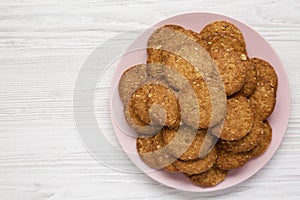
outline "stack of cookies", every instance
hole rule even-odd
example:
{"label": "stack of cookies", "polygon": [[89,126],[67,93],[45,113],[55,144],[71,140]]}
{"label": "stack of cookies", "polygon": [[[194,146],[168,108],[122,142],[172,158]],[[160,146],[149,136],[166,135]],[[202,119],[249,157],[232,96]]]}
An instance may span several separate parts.
{"label": "stack of cookies", "polygon": [[267,119],[272,113],[275,106],[278,80],[274,69],[268,62],[258,58],[248,58],[244,38],[240,30],[234,25],[225,21],[216,21],[205,26],[199,33],[189,30],[177,25],[166,25],[155,30],[149,39],[147,51],[148,55],[147,63],[133,66],[124,72],[119,81],[119,94],[124,106],[124,115],[127,122],[138,134],[136,146],[141,159],[149,166],[175,173],[180,172],[184,173],[193,183],[202,187],[212,187],[223,181],[226,177],[228,170],[241,167],[248,161],[261,155],[267,150],[272,138],[272,129]]}

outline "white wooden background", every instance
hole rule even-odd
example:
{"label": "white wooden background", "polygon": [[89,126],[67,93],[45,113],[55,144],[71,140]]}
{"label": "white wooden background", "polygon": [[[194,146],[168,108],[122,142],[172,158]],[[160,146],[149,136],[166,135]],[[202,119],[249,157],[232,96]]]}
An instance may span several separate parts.
{"label": "white wooden background", "polygon": [[[87,56],[102,42],[114,35],[125,30],[148,27],[154,23],[175,14],[191,11],[215,12],[233,17],[248,24],[265,37],[275,49],[281,58],[289,77],[292,95],[292,112],[287,132],[279,149],[270,162],[258,173],[250,179],[235,187],[228,194],[204,194],[210,198],[235,199],[300,199],[300,65],[300,0],[277,0],[254,1],[188,0],[184,1],[138,0],[36,0],[0,0],[0,200],[87,200],[110,199],[202,199],[203,194],[182,192],[162,185],[143,174],[121,173],[99,164],[84,149],[76,132],[73,117],[72,103],[74,84],[79,70]],[[132,163],[125,159],[112,157],[112,159],[120,159],[120,163],[134,167]]]}

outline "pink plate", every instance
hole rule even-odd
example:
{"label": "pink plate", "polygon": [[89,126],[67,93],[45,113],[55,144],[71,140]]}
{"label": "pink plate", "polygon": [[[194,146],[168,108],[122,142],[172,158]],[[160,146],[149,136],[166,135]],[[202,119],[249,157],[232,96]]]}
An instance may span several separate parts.
{"label": "pink plate", "polygon": [[118,95],[117,87],[121,75],[125,70],[133,65],[146,62],[146,49],[147,39],[153,31],[153,28],[147,30],[133,42],[131,46],[121,59],[113,77],[110,95],[110,110],[114,129],[117,137],[123,149],[131,160],[144,172],[153,179],[161,183],[174,188],[186,191],[201,192],[218,191],[238,184],[246,180],[260,170],[271,158],[279,146],[284,136],[288,123],[290,112],[290,93],[288,79],[283,66],[280,60],[275,52],[265,39],[250,27],[234,19],[221,15],[209,13],[187,13],[174,16],[166,19],[152,26],[159,27],[165,24],[177,24],[189,29],[199,32],[206,24],[218,20],[225,20],[230,22],[237,26],[242,32],[246,41],[248,56],[261,58],[269,62],[274,68],[278,76],[279,82],[277,94],[277,101],[275,109],[272,115],[268,119],[273,129],[273,139],[266,153],[259,157],[250,161],[244,166],[236,170],[231,170],[227,178],[217,186],[209,188],[203,188],[193,185],[183,174],[174,174],[166,172],[162,170],[154,170],[144,164],[140,159],[137,153],[135,142],[134,131],[125,123],[123,112],[123,107]]}

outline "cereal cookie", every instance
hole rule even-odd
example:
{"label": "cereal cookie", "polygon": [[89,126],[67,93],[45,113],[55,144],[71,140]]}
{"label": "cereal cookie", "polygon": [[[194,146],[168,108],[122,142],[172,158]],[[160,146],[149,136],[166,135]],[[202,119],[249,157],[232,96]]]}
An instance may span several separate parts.
{"label": "cereal cookie", "polygon": [[160,130],[161,127],[160,126],[156,126],[150,125],[141,120],[136,113],[132,105],[132,101],[128,101],[130,102],[126,105],[124,105],[124,113],[125,119],[128,125],[136,131],[137,133],[142,134],[148,134],[146,135],[152,134],[159,130]]}
{"label": "cereal cookie", "polygon": [[146,81],[148,76],[146,71],[146,67],[147,68],[145,64],[141,64],[131,67],[124,72],[121,77],[119,83],[118,88],[120,97],[123,103],[126,104],[132,93]]}
{"label": "cereal cookie", "polygon": [[129,100],[129,104],[132,105],[133,109],[138,117],[143,121],[148,124],[150,123],[153,125],[157,125],[158,123],[151,118],[153,121],[150,120],[149,112],[148,99],[148,94],[150,93],[150,89],[154,87],[154,86],[161,87],[168,87],[164,80],[154,79],[150,78],[146,80],[145,83],[138,88],[134,92],[130,98]]}
{"label": "cereal cookie", "polygon": [[216,148],[213,148],[208,155],[203,158],[201,158],[193,160],[183,161],[178,159],[173,163],[178,170],[185,173],[190,174],[197,174],[202,173],[210,169],[214,164],[216,160],[217,156],[217,152]]}
{"label": "cereal cookie", "polygon": [[[175,127],[179,126],[180,122],[180,109],[176,95],[167,87],[160,85],[154,85],[154,86],[150,91],[148,95],[148,99],[147,103],[149,108],[149,113],[152,119],[162,125],[170,126],[171,127]],[[164,110],[161,109],[163,108]]]}
{"label": "cereal cookie", "polygon": [[218,184],[224,180],[226,178],[228,171],[226,170],[219,169],[218,167],[214,166],[207,171],[200,174],[194,174],[192,175],[186,174],[187,176],[193,183],[202,187],[212,187]]}
{"label": "cereal cookie", "polygon": [[246,70],[247,68],[246,74],[245,83],[243,87],[238,93],[246,97],[249,97],[255,91],[257,83],[257,71],[255,66],[251,59],[245,57],[244,59],[247,59],[247,61],[245,61],[246,65]]}
{"label": "cereal cookie", "polygon": [[176,173],[177,172],[181,172],[175,167],[176,166],[172,163],[170,164],[169,165],[164,167],[164,170],[168,172]]}
{"label": "cereal cookie", "polygon": [[[148,41],[147,50],[148,57],[147,60],[147,64],[149,64],[158,63],[158,64],[162,63],[164,57],[175,48],[183,42],[185,41],[184,37],[187,37],[196,42],[200,41],[199,40],[199,36],[198,33],[186,29],[178,25],[165,25],[154,31],[154,32],[150,37]],[[158,78],[162,77],[162,73],[163,66],[161,65],[151,65],[148,69],[148,73],[152,76]],[[172,32],[180,33],[182,37],[182,40],[180,41],[172,39]]]}
{"label": "cereal cookie", "polygon": [[185,43],[180,45],[175,49],[173,53],[170,53],[164,57],[163,62],[164,66],[163,71],[164,69],[164,76],[170,85],[174,88],[178,90],[182,89],[185,85],[189,83],[195,79],[202,77],[206,77],[215,76],[218,74],[218,69],[213,60],[207,51],[197,43]]}
{"label": "cereal cookie", "polygon": [[136,143],[137,150],[139,154],[139,155],[144,162],[151,167],[158,168],[162,167],[156,162],[155,154],[153,152],[157,151],[162,145],[161,135],[159,132],[159,134],[149,137],[141,137],[137,138]]}
{"label": "cereal cookie", "polygon": [[265,120],[263,126],[263,134],[258,144],[253,150],[251,153],[251,156],[255,158],[263,154],[268,148],[271,142],[272,138],[272,128],[267,120]]}
{"label": "cereal cookie", "polygon": [[169,154],[164,146],[162,138],[162,132],[159,132],[159,133],[153,136],[149,137],[141,137],[137,138],[136,145],[139,155],[144,162],[151,167],[156,168],[164,168],[169,169],[173,168],[174,172],[175,170],[174,166],[172,166],[172,162],[176,160],[177,159],[173,157]]}
{"label": "cereal cookie", "polygon": [[152,85],[150,84],[146,84],[136,89],[132,95],[129,100],[129,104],[133,106],[134,111],[139,118],[147,124],[151,124],[150,123],[153,125],[158,124],[153,121],[150,120],[149,113],[149,108],[147,102],[148,98],[147,96],[150,92]]}
{"label": "cereal cookie", "polygon": [[[182,38],[187,37],[196,42],[200,41],[199,40],[199,36],[198,33],[186,29],[178,25],[174,25],[170,24],[171,25],[165,25],[159,28],[153,32],[148,41],[147,48],[148,46],[148,53],[150,49],[158,50],[162,49],[168,51],[175,47],[179,45],[181,41],[173,41],[172,39],[174,36],[174,32],[182,34]],[[149,62],[152,63],[154,62]]]}
{"label": "cereal cookie", "polygon": [[238,140],[245,136],[250,130],[252,128],[253,122],[253,113],[250,105],[250,101],[245,97],[240,95],[229,98],[227,101],[227,104],[226,115],[224,123],[219,124],[211,128],[211,132],[215,135],[224,140]]}
{"label": "cereal cookie", "polygon": [[215,61],[219,71],[222,78],[227,96],[229,96],[237,92],[244,86],[246,74],[246,63],[236,52],[223,50],[218,50],[220,51],[215,51],[211,52],[211,56],[214,60]]}
{"label": "cereal cookie", "polygon": [[224,93],[223,85],[214,79],[206,80],[202,78],[198,78],[191,82],[191,86],[187,86],[180,91],[178,97],[181,109],[182,120],[188,125],[198,128],[207,128],[217,123],[223,119],[225,113],[226,105],[226,96]]}
{"label": "cereal cookie", "polygon": [[[163,79],[164,77],[163,69],[164,67],[162,63],[161,62],[161,58],[157,58],[156,56],[161,55],[156,52],[159,50],[154,50],[150,52],[149,53],[149,58],[151,55],[151,59],[156,59],[160,61],[154,61],[151,63],[147,63],[147,72],[149,76],[158,79]],[[165,53],[167,54],[166,51]]]}
{"label": "cereal cookie", "polygon": [[241,55],[246,56],[246,53],[245,44],[236,38],[228,34],[224,33],[220,34],[211,36],[206,38],[204,41],[202,38],[202,46],[209,52],[217,51],[222,50],[231,51],[235,51],[240,57]]}
{"label": "cereal cookie", "polygon": [[263,123],[259,120],[254,120],[254,124],[251,129],[249,133],[245,136],[238,140],[229,141],[223,140],[219,140],[219,147],[227,151],[231,151],[236,153],[243,152],[247,152],[251,150],[256,147],[257,143],[258,144],[263,133]]}
{"label": "cereal cookie", "polygon": [[245,44],[243,35],[241,31],[234,25],[226,21],[216,21],[207,25],[201,30],[200,35],[203,40],[204,40],[212,36],[215,36],[221,34],[227,34],[235,38],[240,41],[243,46],[247,46]]}
{"label": "cereal cookie", "polygon": [[201,72],[197,71],[197,69],[190,63],[184,59],[177,55],[170,53],[165,57],[163,62],[166,66],[163,69],[164,75],[170,86],[174,88],[175,89],[179,90],[183,88],[191,81],[198,78],[202,77],[202,76]]}
{"label": "cereal cookie", "polygon": [[168,148],[167,146],[169,152],[176,157],[180,158],[182,160],[191,160],[205,157],[207,154],[211,149],[214,141],[214,137],[210,134],[205,129],[201,130],[197,130],[191,127],[187,126],[183,126],[178,129],[179,130],[171,129],[164,129],[163,136],[164,145],[168,145]]}
{"label": "cereal cookie", "polygon": [[253,58],[255,59],[252,59],[255,66],[257,70],[257,76],[258,76],[256,89],[255,89],[254,93],[250,96],[251,105],[257,116],[259,119],[263,120],[270,116],[274,109],[276,102],[276,94],[277,90],[278,80],[276,73],[272,66],[267,62],[263,60],[258,58]]}
{"label": "cereal cookie", "polygon": [[173,92],[173,91],[166,87],[160,84],[156,84],[150,83],[151,84],[146,84],[139,88],[133,93],[132,97],[133,105],[137,114],[140,118],[142,120],[147,123],[157,124],[169,126],[174,127],[179,126],[180,120],[180,110],[177,98]]}
{"label": "cereal cookie", "polygon": [[251,160],[251,154],[247,152],[236,153],[232,152],[228,152],[223,150],[219,150],[218,155],[218,157],[216,163],[217,167],[223,170],[228,170],[237,168],[242,167],[250,158]]}

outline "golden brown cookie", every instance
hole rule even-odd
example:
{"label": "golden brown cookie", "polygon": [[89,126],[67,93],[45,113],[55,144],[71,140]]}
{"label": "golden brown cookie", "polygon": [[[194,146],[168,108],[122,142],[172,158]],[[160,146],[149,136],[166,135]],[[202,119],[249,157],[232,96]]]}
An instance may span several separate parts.
{"label": "golden brown cookie", "polygon": [[168,51],[166,51],[159,49],[148,48],[147,51],[148,57],[146,62],[147,64],[147,73],[152,77],[160,79],[164,78],[163,67],[164,69],[164,67],[162,62],[164,57],[169,54]]}
{"label": "golden brown cookie", "polygon": [[142,136],[137,138],[137,142],[136,145],[139,155],[144,162],[151,167],[156,168],[162,168],[171,169],[172,162],[173,162],[177,159],[173,157],[168,153],[166,148],[164,148],[164,145],[162,137],[162,132],[160,132],[155,135],[150,137]]}
{"label": "golden brown cookie", "polygon": [[251,156],[254,158],[259,156],[263,154],[268,148],[272,140],[272,128],[267,120],[265,120],[263,126],[263,134],[258,144],[253,150],[251,153]]}
{"label": "golden brown cookie", "polygon": [[128,125],[138,133],[141,134],[148,134],[146,135],[152,134],[161,129],[161,126],[156,126],[148,124],[141,120],[135,112],[135,111],[132,105],[132,101],[128,101],[130,102],[126,105],[124,105],[124,113],[125,119]]}
{"label": "golden brown cookie", "polygon": [[238,93],[246,97],[250,97],[248,96],[252,95],[256,88],[257,82],[257,73],[256,68],[254,64],[251,59],[250,59],[246,57],[243,59],[247,59],[247,61],[245,61],[246,65],[246,72],[245,83],[243,87]]}
{"label": "golden brown cookie", "polygon": [[[157,49],[152,48],[148,48],[147,51],[147,56],[148,54],[147,60],[147,64],[160,64],[162,62],[163,58],[162,51],[164,51],[159,48]],[[161,77],[161,74],[160,76],[161,69],[155,69],[155,68],[153,69],[150,67],[147,72],[148,72],[148,74],[154,77]],[[156,71],[160,72],[157,75]]]}
{"label": "golden brown cookie", "polygon": [[149,116],[148,95],[150,93],[150,89],[154,86],[168,87],[165,81],[151,78],[148,78],[143,84],[136,89],[130,98],[129,101],[130,106],[133,107],[133,110],[137,117],[143,121],[147,124],[150,124],[151,121],[151,124],[152,125],[159,125],[156,121],[152,121],[150,119],[151,116]]}
{"label": "golden brown cookie", "polygon": [[[147,71],[148,75],[150,75],[152,77],[161,79],[164,78],[163,67],[161,63],[148,63],[147,66]],[[151,53],[151,54],[156,52],[154,51],[152,52]]]}
{"label": "golden brown cookie", "polygon": [[152,119],[162,125],[173,127],[175,127],[179,126],[180,122],[180,109],[177,98],[174,92],[169,88],[161,85],[158,85],[153,87],[148,95],[148,99],[149,113]]}
{"label": "golden brown cookie", "polygon": [[244,86],[246,74],[246,63],[236,52],[223,50],[218,50],[220,51],[215,51],[211,52],[211,56],[214,60],[217,66],[223,81],[225,89],[227,96],[229,96],[237,92]]}
{"label": "golden brown cookie", "polygon": [[169,51],[169,49],[171,49],[175,47],[179,44],[181,44],[177,42],[183,42],[181,41],[172,40],[175,38],[173,38],[176,32],[182,35],[183,39],[187,37],[196,42],[200,41],[199,40],[199,34],[193,31],[189,30],[186,29],[178,25],[167,24],[155,30],[149,38],[148,40],[148,44],[147,45],[148,49],[154,49],[156,50],[161,49]]}
{"label": "golden brown cookie", "polygon": [[196,128],[207,128],[217,123],[223,119],[225,113],[226,107],[226,97],[222,83],[219,82],[212,78],[204,80],[203,78],[199,78],[193,81],[192,81],[190,86],[187,86],[180,91],[178,98],[180,104],[181,110],[182,119],[186,124]]}
{"label": "golden brown cookie", "polygon": [[163,68],[164,72],[164,76],[168,82],[170,86],[180,91],[186,84],[188,84],[195,79],[203,77],[203,78],[212,76],[216,76],[218,73],[218,69],[213,60],[207,51],[197,43],[193,42],[194,43],[186,43],[179,45],[175,48],[173,53],[170,53],[163,58],[163,64],[166,66]]}
{"label": "golden brown cookie", "polygon": [[149,108],[147,103],[148,99],[148,95],[150,92],[152,85],[150,84],[146,84],[136,89],[132,95],[129,100],[129,104],[132,106],[134,111],[138,117],[140,119],[146,123],[146,124],[150,124],[155,125],[155,122],[150,120],[149,112]]}
{"label": "golden brown cookie", "polygon": [[153,154],[155,158],[157,164],[160,168],[164,168],[166,170],[173,171],[171,172],[176,172],[178,171],[176,167],[175,167],[173,163],[176,159],[176,158],[171,155],[168,150],[165,146],[163,140],[163,130],[168,127],[166,127],[160,131],[157,136],[156,140],[159,141],[159,145],[158,145],[156,150]]}
{"label": "golden brown cookie", "polygon": [[199,158],[199,159],[185,161],[179,160],[174,161],[173,163],[178,170],[185,173],[190,174],[197,174],[202,173],[210,169],[214,164],[216,160],[217,156],[217,152],[216,148],[213,148],[208,155],[203,158]]}
{"label": "golden brown cookie", "polygon": [[212,187],[218,184],[223,181],[226,177],[228,172],[228,170],[222,170],[215,166],[214,166],[207,171],[199,174],[190,175],[188,174],[185,174],[194,184],[203,187]]}
{"label": "golden brown cookie", "polygon": [[156,153],[155,151],[155,158],[157,163],[160,168],[162,168],[171,172],[179,172],[179,170],[175,167],[173,163],[176,159],[177,158],[173,157],[168,151],[166,147],[165,149],[163,145],[163,142],[161,148],[160,147]]}
{"label": "golden brown cookie", "polygon": [[257,58],[252,59],[252,60],[257,70],[257,84],[256,88],[254,92],[250,97],[251,105],[252,106],[255,113],[259,119],[263,120],[270,116],[272,113],[274,109],[276,102],[276,95],[278,82],[278,78],[275,71],[271,65],[267,62],[263,60],[258,58]]}
{"label": "golden brown cookie", "polygon": [[174,156],[183,160],[191,160],[205,157],[211,149],[214,141],[214,137],[204,129],[200,130],[195,129],[189,126],[183,125],[178,130],[172,129],[164,129],[163,133],[163,137],[164,145],[168,147],[168,152]]}
{"label": "golden brown cookie", "polygon": [[162,63],[164,57],[169,54],[168,51],[161,50],[159,46],[158,45],[157,49],[151,48],[147,48],[147,56],[148,54],[147,60],[146,62],[148,66],[147,69],[147,73],[152,77],[162,79],[160,78],[164,78],[163,67],[164,69],[164,67]]}
{"label": "golden brown cookie", "polygon": [[159,168],[161,167],[156,161],[155,154],[152,152],[154,152],[160,148],[163,144],[161,139],[161,135],[159,132],[158,134],[150,137],[141,137],[137,138],[136,143],[137,150],[139,154],[139,155],[144,162],[151,167],[155,168]]}
{"label": "golden brown cookie", "polygon": [[224,140],[238,140],[245,136],[250,130],[252,128],[253,122],[253,113],[252,109],[250,105],[250,100],[243,96],[240,95],[229,98],[227,101],[227,104],[226,115],[224,123],[222,123],[218,124],[210,129],[213,134]]}
{"label": "golden brown cookie", "polygon": [[[148,40],[147,49],[148,56],[147,63],[161,63],[166,52],[165,51],[169,52],[177,46],[183,43],[187,37],[191,40],[198,42],[199,40],[199,34],[193,31],[189,30],[186,29],[178,25],[174,25],[170,24],[169,25],[165,25],[159,28],[152,33]],[[173,33],[181,34],[182,40],[178,40],[174,39],[177,35]],[[152,76],[156,77],[156,73],[151,73]]]}
{"label": "golden brown cookie", "polygon": [[179,90],[186,86],[189,82],[195,79],[202,77],[202,73],[197,70],[193,65],[178,55],[171,53],[164,57],[163,63],[166,65],[163,69],[164,73],[164,76],[168,82],[170,86],[174,88],[175,89]]}
{"label": "golden brown cookie", "polygon": [[200,33],[200,37],[204,40],[205,40],[210,37],[222,34],[227,34],[235,38],[239,41],[240,41],[243,46],[247,46],[245,44],[243,35],[241,31],[236,26],[229,22],[225,21],[216,21],[207,25],[202,29]]}
{"label": "golden brown cookie", "polygon": [[247,152],[243,152],[239,153],[230,152],[222,150],[219,150],[218,155],[216,162],[217,167],[223,170],[228,170],[237,168],[242,167],[250,158],[251,160],[251,154]]}
{"label": "golden brown cookie", "polygon": [[259,142],[261,137],[263,133],[263,125],[262,121],[258,120],[254,120],[254,124],[251,129],[249,133],[245,136],[238,140],[229,141],[223,140],[219,140],[218,142],[219,147],[227,151],[230,151],[236,153],[243,152],[247,152],[251,150],[256,147]]}
{"label": "golden brown cookie", "polygon": [[212,36],[205,38],[207,39],[202,39],[202,46],[209,52],[224,50],[228,52],[231,51],[232,51],[236,52],[239,56],[243,55],[245,56],[247,55],[245,45],[246,44],[242,42],[236,38],[228,34],[224,33],[222,33],[215,35],[210,35]]}
{"label": "golden brown cookie", "polygon": [[181,172],[175,167],[176,166],[172,163],[170,164],[165,167],[164,168],[165,171],[175,173]]}
{"label": "golden brown cookie", "polygon": [[177,98],[171,89],[170,89],[165,86],[160,84],[150,83],[151,84],[146,84],[136,90],[131,97],[133,102],[133,106],[137,115],[138,115],[140,119],[147,123],[157,124],[174,127],[179,126],[180,120],[180,110]]}
{"label": "golden brown cookie", "polygon": [[129,68],[123,73],[120,79],[118,87],[119,91],[119,95],[123,103],[126,104],[128,100],[134,91],[139,87],[147,80],[148,76],[146,70],[147,66],[144,64],[140,64]]}

